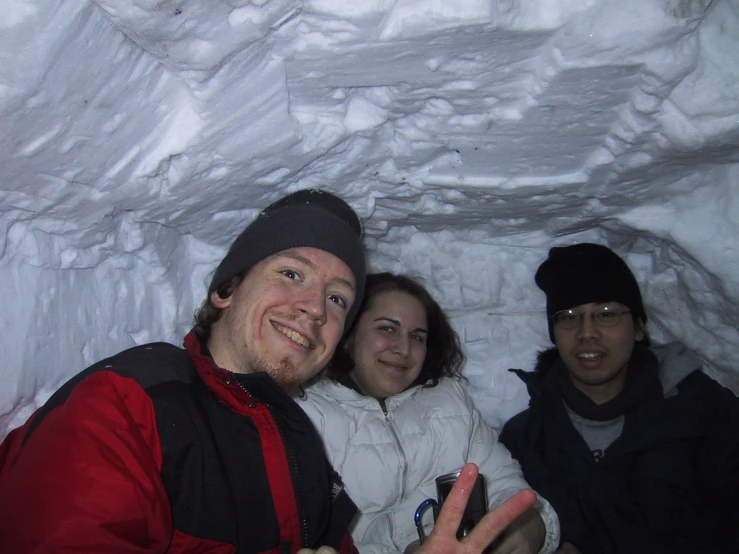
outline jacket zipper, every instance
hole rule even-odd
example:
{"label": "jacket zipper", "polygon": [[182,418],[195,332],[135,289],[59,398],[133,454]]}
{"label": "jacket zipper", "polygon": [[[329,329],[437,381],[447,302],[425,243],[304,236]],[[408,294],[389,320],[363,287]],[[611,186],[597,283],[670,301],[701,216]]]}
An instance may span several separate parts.
{"label": "jacket zipper", "polygon": [[[307,519],[305,515],[303,507],[297,494],[297,489],[295,489],[296,503],[300,522],[301,534],[303,543],[301,548],[309,548],[309,541]],[[300,477],[297,462],[294,452],[290,444],[282,438],[287,454],[288,461],[294,478],[294,483],[300,483]],[[233,380],[246,395],[248,399],[247,404],[249,408],[256,408],[256,400],[242,383],[237,379]],[[269,410],[270,406],[267,402],[258,401]]]}
{"label": "jacket zipper", "polygon": [[[302,548],[310,548],[307,521],[302,504],[299,498],[297,498],[297,489],[296,491],[296,503],[300,520],[302,540]],[[295,478],[294,483],[300,483],[300,476],[296,459],[292,448],[289,444],[285,444],[288,455],[288,459]]]}
{"label": "jacket zipper", "polygon": [[[396,444],[399,455],[402,461],[402,465],[400,493],[399,498],[403,498],[405,494],[408,468],[408,463],[406,455],[396,429],[391,419],[385,401],[381,400],[379,401],[384,417],[384,421],[390,432]],[[392,514],[388,514],[389,524],[391,531],[391,541],[394,534],[394,528]],[[395,548],[402,552],[403,549],[394,544]]]}
{"label": "jacket zipper", "polygon": [[[238,379],[234,378],[233,381],[245,394],[247,398],[247,403],[246,401],[247,407],[252,409],[256,408],[256,403],[254,398],[251,394],[245,387]],[[265,407],[269,408],[268,404],[261,402]],[[227,379],[226,384],[230,384],[232,381]]]}

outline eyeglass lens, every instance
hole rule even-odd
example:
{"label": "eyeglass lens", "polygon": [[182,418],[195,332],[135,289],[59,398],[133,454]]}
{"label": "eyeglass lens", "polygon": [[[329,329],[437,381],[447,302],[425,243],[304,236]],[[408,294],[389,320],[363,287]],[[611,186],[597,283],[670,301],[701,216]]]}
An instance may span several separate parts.
{"label": "eyeglass lens", "polygon": [[597,325],[601,327],[612,327],[618,325],[621,321],[624,315],[630,311],[620,311],[605,307],[593,312],[581,312],[573,310],[564,310],[556,313],[553,317],[554,324],[559,327],[566,330],[571,330],[579,327],[584,317],[589,315],[592,321]]}

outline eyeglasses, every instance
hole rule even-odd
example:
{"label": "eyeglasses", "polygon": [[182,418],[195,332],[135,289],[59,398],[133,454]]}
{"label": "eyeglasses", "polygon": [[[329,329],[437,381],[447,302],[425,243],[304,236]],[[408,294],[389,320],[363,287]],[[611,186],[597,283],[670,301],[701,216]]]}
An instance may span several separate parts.
{"label": "eyeglasses", "polygon": [[552,316],[552,320],[555,327],[564,330],[572,330],[579,328],[585,316],[589,315],[594,324],[600,327],[613,327],[618,325],[622,320],[624,315],[632,312],[629,310],[619,310],[606,306],[589,313],[571,309],[558,311]]}

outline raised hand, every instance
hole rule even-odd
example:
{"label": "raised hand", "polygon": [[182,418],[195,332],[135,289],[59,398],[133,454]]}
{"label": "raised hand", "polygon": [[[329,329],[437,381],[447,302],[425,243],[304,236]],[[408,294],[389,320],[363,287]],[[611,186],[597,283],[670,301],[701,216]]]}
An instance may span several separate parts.
{"label": "raised hand", "polygon": [[535,503],[536,499],[535,493],[529,489],[522,490],[485,516],[466,537],[461,540],[456,539],[456,533],[463,516],[465,507],[479,470],[475,464],[465,464],[451,491],[444,502],[429,538],[416,550],[416,554],[479,554],[515,520]]}

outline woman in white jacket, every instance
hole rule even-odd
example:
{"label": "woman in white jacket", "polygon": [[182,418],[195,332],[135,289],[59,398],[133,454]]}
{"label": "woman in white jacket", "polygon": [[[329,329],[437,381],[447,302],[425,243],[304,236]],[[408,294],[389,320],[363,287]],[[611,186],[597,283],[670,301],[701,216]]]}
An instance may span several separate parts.
{"label": "woman in white jacket", "polygon": [[[328,455],[360,512],[351,534],[361,554],[413,552],[419,544],[413,515],[423,499],[436,497],[435,477],[458,470],[467,462],[475,462],[486,479],[490,509],[495,508],[518,491],[528,487],[517,463],[497,438],[496,432],[486,425],[463,387],[461,369],[465,359],[457,336],[440,306],[421,285],[406,276],[383,273],[367,276],[364,300],[354,324],[340,345],[326,377],[308,387],[298,401],[323,436]],[[493,552],[524,554],[546,553],[554,551],[559,541],[559,527],[556,514],[546,501],[539,497],[536,505],[510,526]],[[427,535],[432,526],[431,514],[424,519]]]}

